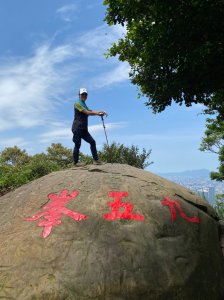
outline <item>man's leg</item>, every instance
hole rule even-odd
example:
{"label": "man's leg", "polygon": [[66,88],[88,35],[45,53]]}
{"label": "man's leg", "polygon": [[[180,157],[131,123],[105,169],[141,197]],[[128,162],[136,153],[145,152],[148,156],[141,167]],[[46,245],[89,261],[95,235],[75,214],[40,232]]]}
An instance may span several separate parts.
{"label": "man's leg", "polygon": [[79,160],[79,150],[81,146],[81,132],[79,130],[75,130],[73,133],[73,141],[75,144],[75,146],[73,150],[73,158],[74,164],[77,164]]}
{"label": "man's leg", "polygon": [[88,131],[86,131],[82,136],[82,137],[86,142],[90,144],[90,147],[93,159],[96,161],[98,161],[98,156],[96,147],[96,143],[94,139],[92,137]]}

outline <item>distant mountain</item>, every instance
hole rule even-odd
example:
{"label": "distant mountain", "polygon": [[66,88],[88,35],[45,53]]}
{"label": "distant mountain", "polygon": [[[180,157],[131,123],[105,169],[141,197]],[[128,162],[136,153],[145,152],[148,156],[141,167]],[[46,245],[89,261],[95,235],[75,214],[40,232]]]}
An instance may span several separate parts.
{"label": "distant mountain", "polygon": [[158,173],[158,175],[167,178],[175,177],[192,178],[210,178],[210,171],[206,169],[201,169],[197,170],[190,170],[181,172],[163,173]]}

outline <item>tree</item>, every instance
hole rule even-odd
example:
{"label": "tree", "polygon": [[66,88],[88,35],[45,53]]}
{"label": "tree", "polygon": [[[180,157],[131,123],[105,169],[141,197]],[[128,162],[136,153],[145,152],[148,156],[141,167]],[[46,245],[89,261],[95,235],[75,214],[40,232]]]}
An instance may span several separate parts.
{"label": "tree", "polygon": [[107,7],[106,21],[109,25],[120,24],[127,27],[127,34],[111,47],[108,56],[118,56],[121,61],[127,61],[131,67],[130,76],[132,83],[140,87],[140,92],[148,97],[146,105],[152,108],[154,112],[161,112],[174,101],[180,105],[190,106],[194,103],[203,103],[209,112],[217,111],[224,116],[224,108],[223,104],[224,92],[224,0],[191,0],[187,1],[173,0],[105,0],[104,3]]}
{"label": "tree", "polygon": [[23,172],[26,174],[29,181],[33,180],[48,174],[54,171],[57,171],[61,169],[62,168],[58,162],[48,158],[48,155],[44,154],[45,153],[41,153],[33,156],[29,163],[24,167]]}
{"label": "tree", "polygon": [[139,153],[139,149],[138,147],[133,145],[130,147],[124,146],[124,144],[121,144],[114,142],[108,147],[105,143],[102,150],[103,151],[99,151],[99,155],[100,159],[113,163],[127,164],[138,168],[143,169],[152,164],[152,162],[149,162],[148,159],[151,154],[151,150],[147,151],[143,147],[143,149],[142,153]]}
{"label": "tree", "polygon": [[0,196],[1,196],[10,191],[28,182],[27,176],[22,172],[22,168],[26,165],[18,164],[12,164],[10,159],[10,163],[6,162],[0,155]]}
{"label": "tree", "polygon": [[72,150],[64,147],[60,144],[52,144],[47,150],[47,154],[42,153],[31,156],[28,155],[25,150],[22,150],[16,146],[12,147],[6,148],[0,153],[0,196],[30,181],[35,179],[66,167],[72,160]]}
{"label": "tree", "polygon": [[[68,168],[72,165],[72,149],[67,148],[59,144],[53,144],[47,148],[47,153],[42,153],[31,156],[28,155],[25,150],[22,150],[17,147],[7,148],[0,153],[0,196],[26,183],[55,171]],[[108,152],[107,146],[105,144],[101,152],[99,150],[99,156],[102,160],[114,163],[125,163],[143,169],[153,162],[147,162],[152,150],[146,152],[145,148],[140,154],[138,147],[132,145],[130,148],[120,144],[112,143]],[[88,155],[80,153],[81,160],[88,164],[92,163],[92,158]]]}
{"label": "tree", "polygon": [[13,166],[18,165],[22,165],[28,163],[30,159],[30,157],[25,150],[22,150],[16,146],[12,147],[9,147],[4,149],[1,153],[1,158],[2,162],[13,165]]}
{"label": "tree", "polygon": [[[119,143],[113,142],[108,148],[107,144],[104,144],[102,150],[98,152],[99,159],[105,162],[111,163],[115,163],[126,164],[142,169],[144,169],[148,166],[152,164],[154,162],[149,162],[148,160],[151,154],[151,150],[147,151],[144,147],[141,154],[138,147],[133,145],[129,147]],[[93,160],[91,156],[80,153],[80,160],[85,163],[90,165],[93,161]]]}
{"label": "tree", "polygon": [[30,162],[31,158],[32,157],[28,155],[25,150],[22,150],[16,146],[12,147],[9,147],[4,149],[0,154],[0,196],[28,182],[29,180],[27,174],[23,172],[24,167]]}
{"label": "tree", "polygon": [[58,143],[52,143],[50,147],[47,148],[47,156],[49,160],[54,162],[59,166],[62,168],[66,168],[67,167],[73,162],[72,155],[72,150],[63,146],[62,144]]}
{"label": "tree", "polygon": [[216,203],[214,207],[217,213],[219,218],[222,220],[224,220],[224,196],[223,194],[220,194],[216,195]]}
{"label": "tree", "polygon": [[207,130],[206,128],[205,135],[202,140],[200,148],[201,151],[207,151],[209,152],[218,154],[218,158],[220,163],[217,172],[211,172],[211,179],[213,179],[219,181],[223,181],[224,179],[224,121],[220,119],[216,118],[214,119],[208,118],[206,124]]}

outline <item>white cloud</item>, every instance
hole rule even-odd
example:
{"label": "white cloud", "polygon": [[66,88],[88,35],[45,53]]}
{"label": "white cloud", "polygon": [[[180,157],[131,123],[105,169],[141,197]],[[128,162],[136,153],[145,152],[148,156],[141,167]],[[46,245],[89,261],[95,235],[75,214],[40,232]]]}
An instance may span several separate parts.
{"label": "white cloud", "polygon": [[44,143],[49,143],[58,142],[62,140],[67,140],[71,139],[72,136],[71,129],[68,127],[59,129],[53,129],[48,131],[44,133],[39,136],[39,142]]}
{"label": "white cloud", "polygon": [[12,125],[10,122],[10,121],[5,120],[0,118],[0,123],[1,121],[0,127],[0,131],[4,131],[13,126]]}
{"label": "white cloud", "polygon": [[127,33],[127,27],[125,23],[124,26],[118,24],[113,26],[113,30],[117,35],[119,38],[123,38]]}
{"label": "white cloud", "polygon": [[[79,87],[83,82],[92,88],[98,89],[104,86],[108,86],[128,79],[129,66],[125,63],[120,63],[114,60],[106,60],[102,54],[109,47],[111,42],[119,37],[120,33],[120,29],[113,28],[103,25],[87,32],[75,39],[69,41],[65,44],[53,47],[49,42],[37,47],[32,56],[26,57],[13,57],[1,60],[0,65],[0,132],[14,128],[27,128],[45,126],[57,118],[55,110],[62,101],[62,94],[64,98],[71,82],[76,85],[74,89]],[[93,70],[90,72],[86,73],[86,69]]]}
{"label": "white cloud", "polygon": [[111,27],[104,24],[104,25],[95,28],[87,32],[82,34],[78,39],[77,41],[78,45],[83,48],[83,55],[85,55],[89,57],[94,57],[94,55],[98,55],[99,58],[100,56],[104,59],[103,53],[104,55],[109,47],[126,33],[126,28],[121,26],[122,25],[118,25]]}
{"label": "white cloud", "polygon": [[[95,89],[99,89],[103,87],[108,86],[121,82],[128,80],[129,78],[130,67],[128,63],[124,62],[118,62],[118,60],[110,58],[111,59],[106,60],[104,55],[111,46],[113,42],[115,42],[120,38],[126,33],[126,28],[119,25],[111,27],[106,25],[102,25],[89,31],[81,36],[77,41],[79,46],[78,51],[82,56],[93,61],[98,59],[101,74],[93,77],[86,82],[88,86]],[[90,71],[92,69],[89,67]],[[104,61],[104,64],[101,62]]]}
{"label": "white cloud", "polygon": [[[40,134],[38,138],[39,142],[43,143],[47,143],[60,142],[64,140],[71,140],[72,138],[72,134],[70,126],[65,127],[62,123],[60,127],[59,125],[58,128],[50,129],[44,133]],[[106,130],[109,131],[114,129],[121,128],[125,127],[127,125],[123,122],[117,123],[107,123],[106,126]],[[96,124],[98,125],[93,125],[88,127],[91,134],[96,134],[103,131],[104,130],[102,124]]]}
{"label": "white cloud", "polygon": [[89,85],[93,87],[98,89],[103,87],[110,86],[114,84],[129,80],[130,65],[126,63],[122,63],[113,69],[112,70],[92,79]]}
{"label": "white cloud", "polygon": [[68,59],[72,56],[72,53],[70,45],[61,46],[51,49],[48,44],[37,48],[33,57],[22,59],[10,59],[5,65],[1,66],[0,73],[0,130],[4,130],[16,127],[23,127],[25,128],[38,125],[42,125],[46,122],[43,120],[50,115],[49,111],[53,110],[57,104],[57,102],[70,73],[68,69],[64,70],[60,64]]}
{"label": "white cloud", "polygon": [[79,7],[78,6],[77,4],[72,4],[68,5],[65,5],[59,8],[59,10],[58,8],[56,12],[60,17],[61,19],[67,22],[71,22],[77,19],[77,15],[76,17],[75,12],[77,12]]}
{"label": "white cloud", "polygon": [[1,139],[0,142],[0,146],[3,148],[10,147],[14,147],[15,145],[20,148],[24,147],[24,146],[28,145],[28,144],[24,138],[16,137],[12,137],[14,138],[9,138]]}

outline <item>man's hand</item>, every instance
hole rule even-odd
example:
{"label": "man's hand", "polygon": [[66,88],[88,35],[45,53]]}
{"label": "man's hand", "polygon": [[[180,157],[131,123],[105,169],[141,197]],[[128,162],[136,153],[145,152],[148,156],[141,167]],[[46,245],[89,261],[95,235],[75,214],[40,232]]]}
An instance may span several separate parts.
{"label": "man's hand", "polygon": [[104,116],[104,114],[107,118],[108,114],[104,111],[102,111],[97,114],[100,116]]}

